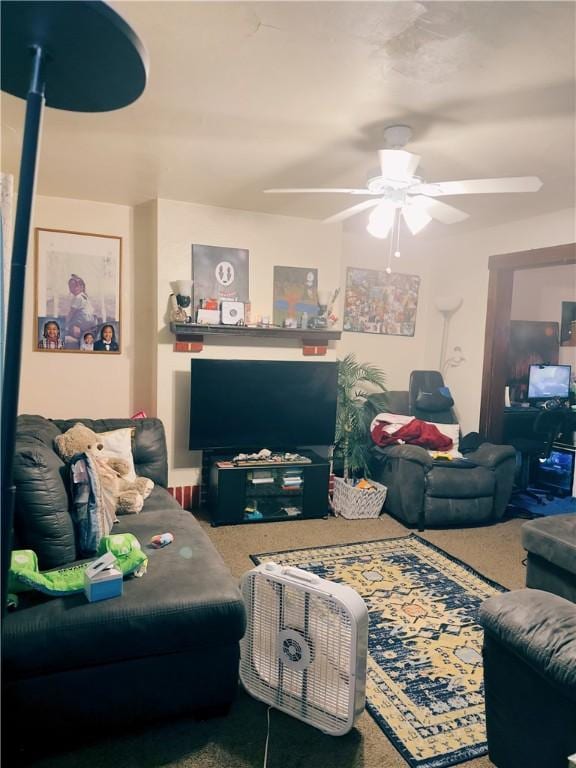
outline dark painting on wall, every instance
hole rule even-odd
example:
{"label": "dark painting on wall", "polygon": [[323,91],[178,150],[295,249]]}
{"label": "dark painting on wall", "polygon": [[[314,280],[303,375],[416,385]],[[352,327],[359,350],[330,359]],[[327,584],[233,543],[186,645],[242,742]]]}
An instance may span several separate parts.
{"label": "dark painting on wall", "polygon": [[561,306],[561,319],[560,342],[563,345],[572,346],[576,345],[576,301],[562,301]]}
{"label": "dark painting on wall", "polygon": [[318,270],[314,268],[309,268],[286,266],[275,266],[273,281],[273,325],[281,326],[285,320],[290,319],[296,321],[305,313],[310,317],[318,314]]}
{"label": "dark painting on wall", "polygon": [[249,253],[248,249],[222,247],[193,244],[192,249],[192,267],[194,308],[198,309],[201,301],[206,299],[229,300],[235,300],[247,303],[249,299]]}
{"label": "dark painting on wall", "polygon": [[555,322],[533,321],[511,321],[510,330],[510,335],[507,384],[510,388],[510,399],[515,402],[522,402],[527,400],[529,365],[542,363],[557,364],[559,353],[559,323]]}

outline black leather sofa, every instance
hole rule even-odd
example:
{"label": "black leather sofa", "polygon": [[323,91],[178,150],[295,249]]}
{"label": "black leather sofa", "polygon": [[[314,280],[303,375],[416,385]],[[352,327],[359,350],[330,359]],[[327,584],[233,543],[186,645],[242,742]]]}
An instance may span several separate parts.
{"label": "black leather sofa", "polygon": [[[33,549],[38,556],[41,571],[72,564],[77,557],[66,489],[66,469],[52,448],[55,436],[81,421],[97,432],[135,426],[133,450],[136,472],[153,480],[156,486],[140,514],[121,517],[112,533],[132,532],[149,554],[148,571],[142,578],[126,579],[122,597],[89,604],[82,593],[52,599],[38,593],[25,593],[16,611],[6,614],[2,633],[4,739],[15,745],[58,741],[98,737],[129,725],[185,715],[206,716],[226,712],[236,694],[239,642],[245,630],[245,611],[237,585],[217,551],[190,512],[182,510],[167,491],[167,456],[163,425],[158,419],[129,419],[52,421],[36,416],[19,416],[14,474],[17,490],[15,520],[16,547]],[[176,540],[164,549],[146,548],[152,535],[172,531]]]}

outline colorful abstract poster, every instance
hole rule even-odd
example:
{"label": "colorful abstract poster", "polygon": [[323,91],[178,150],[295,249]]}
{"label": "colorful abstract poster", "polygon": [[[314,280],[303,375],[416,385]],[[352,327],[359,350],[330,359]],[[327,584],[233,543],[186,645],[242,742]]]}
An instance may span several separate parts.
{"label": "colorful abstract poster", "polygon": [[285,320],[289,319],[297,322],[305,312],[310,317],[318,314],[318,269],[286,266],[275,266],[273,281],[273,324],[281,327]]}
{"label": "colorful abstract poster", "polygon": [[388,274],[384,271],[366,269],[348,268],[347,273],[343,331],[403,336],[414,336],[420,279],[419,275],[411,275],[396,273]]}
{"label": "colorful abstract poster", "polygon": [[232,300],[249,303],[249,253],[248,249],[233,248],[193,244],[192,249],[192,268],[194,307],[198,310],[201,301],[207,299]]}

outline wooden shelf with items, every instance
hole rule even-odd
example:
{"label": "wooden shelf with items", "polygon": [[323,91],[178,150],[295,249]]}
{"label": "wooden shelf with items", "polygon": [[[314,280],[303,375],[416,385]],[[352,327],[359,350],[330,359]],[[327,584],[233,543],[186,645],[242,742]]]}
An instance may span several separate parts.
{"label": "wooden shelf with items", "polygon": [[311,451],[300,451],[296,459],[288,461],[235,462],[229,457],[216,457],[210,462],[208,498],[208,509],[212,526],[318,518],[328,516],[329,462]]}
{"label": "wooden shelf with items", "polygon": [[206,336],[226,336],[247,339],[253,338],[266,339],[276,338],[281,339],[295,340],[302,346],[303,354],[313,356],[322,356],[326,354],[329,341],[341,339],[341,331],[332,329],[298,329],[274,327],[222,325],[208,325],[193,323],[183,323],[171,322],[170,329],[177,339],[174,345],[174,351],[193,352],[202,352]]}

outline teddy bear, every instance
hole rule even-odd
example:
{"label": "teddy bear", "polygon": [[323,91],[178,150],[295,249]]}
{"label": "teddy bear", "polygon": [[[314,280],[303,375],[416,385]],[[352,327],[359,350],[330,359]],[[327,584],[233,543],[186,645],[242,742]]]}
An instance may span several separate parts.
{"label": "teddy bear", "polygon": [[129,470],[129,465],[126,460],[118,457],[105,457],[98,454],[104,447],[97,433],[79,422],[64,433],[55,438],[55,447],[60,457],[65,461],[69,461],[78,453],[88,453],[94,459],[98,467],[98,473],[103,488],[115,502],[115,511],[120,514],[134,514],[141,511],[145,500],[150,494],[154,484],[150,479],[143,477],[138,477],[132,482],[125,477]]}

